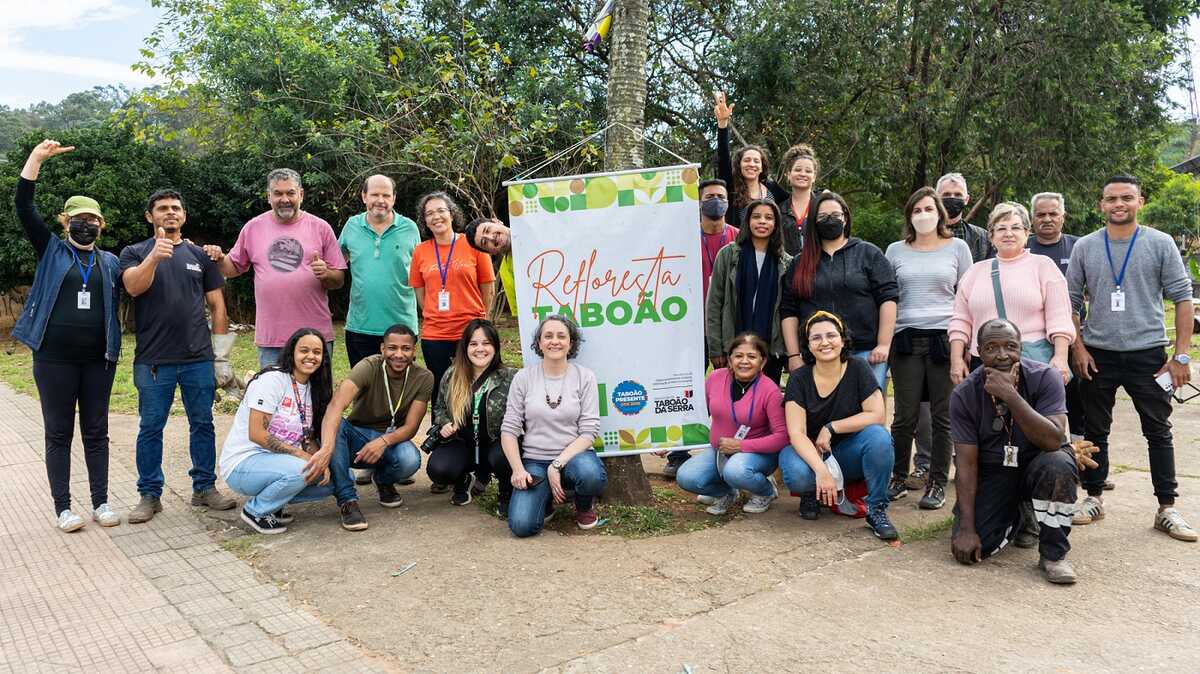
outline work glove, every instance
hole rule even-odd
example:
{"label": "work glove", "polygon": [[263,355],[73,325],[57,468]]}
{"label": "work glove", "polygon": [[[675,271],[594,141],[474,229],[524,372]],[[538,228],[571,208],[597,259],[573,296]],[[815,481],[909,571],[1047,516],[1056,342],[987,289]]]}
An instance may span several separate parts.
{"label": "work glove", "polygon": [[237,400],[241,398],[245,386],[235,375],[230,361],[230,357],[237,337],[235,333],[212,335],[212,343],[214,354],[214,369],[217,388],[222,389],[227,396]]}

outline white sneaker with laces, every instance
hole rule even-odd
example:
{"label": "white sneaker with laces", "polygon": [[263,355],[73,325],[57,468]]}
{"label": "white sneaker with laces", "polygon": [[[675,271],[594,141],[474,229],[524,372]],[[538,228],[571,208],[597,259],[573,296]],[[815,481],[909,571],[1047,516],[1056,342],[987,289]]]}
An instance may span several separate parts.
{"label": "white sneaker with laces", "polygon": [[1200,536],[1187,522],[1179,511],[1173,507],[1168,507],[1156,513],[1154,524],[1155,528],[1166,533],[1173,538],[1187,542],[1196,542]]}
{"label": "white sneaker with laces", "polygon": [[72,532],[84,527],[86,523],[85,520],[70,510],[66,509],[59,513],[57,521],[57,527],[63,532]]}
{"label": "white sneaker with laces", "polygon": [[108,503],[104,503],[93,510],[92,516],[94,520],[104,527],[118,526],[121,522],[120,516],[112,510]]}
{"label": "white sneaker with laces", "polygon": [[771,490],[771,494],[766,496],[752,495],[750,499],[743,505],[743,512],[751,514],[757,514],[765,512],[768,510],[772,501],[778,498],[778,489],[772,475],[767,477]]}
{"label": "white sneaker with laces", "polygon": [[701,504],[707,506],[716,503],[718,499],[715,497],[704,495],[699,495],[696,497],[696,501]]}
{"label": "white sneaker with laces", "polygon": [[713,515],[724,515],[736,500],[739,494],[738,490],[732,490],[723,496],[716,498],[715,502],[706,508],[707,513]]}

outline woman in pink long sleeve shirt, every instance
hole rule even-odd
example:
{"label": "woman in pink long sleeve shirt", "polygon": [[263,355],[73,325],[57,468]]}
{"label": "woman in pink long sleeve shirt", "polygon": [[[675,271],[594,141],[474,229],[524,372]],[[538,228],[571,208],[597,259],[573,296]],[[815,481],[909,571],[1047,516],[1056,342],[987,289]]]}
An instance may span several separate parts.
{"label": "woman in pink long sleeve shirt", "polygon": [[1065,383],[1069,378],[1068,349],[1076,336],[1065,278],[1051,259],[1032,253],[1025,248],[1031,227],[1028,212],[1022,204],[1003,202],[995,207],[989,217],[988,230],[991,241],[997,251],[996,259],[976,262],[959,281],[953,314],[948,329],[951,349],[950,379],[957,385],[970,371],[967,354],[977,355],[977,348],[973,343],[977,327],[999,315],[993,280],[993,269],[998,270],[1005,317],[1020,329],[1023,341],[1023,357],[1050,363],[1061,372]]}
{"label": "woman in pink long sleeve shirt", "polygon": [[743,489],[752,494],[742,511],[749,513],[764,513],[779,493],[772,476],[778,466],[779,451],[789,442],[782,404],[782,396],[776,383],[761,374],[770,350],[765,342],[754,333],[744,332],[734,337],[727,351],[728,367],[716,369],[706,380],[706,394],[711,418],[710,441],[712,448],[691,457],[677,470],[676,481],[680,488],[700,495],[709,506],[706,511],[715,515],[725,514]]}

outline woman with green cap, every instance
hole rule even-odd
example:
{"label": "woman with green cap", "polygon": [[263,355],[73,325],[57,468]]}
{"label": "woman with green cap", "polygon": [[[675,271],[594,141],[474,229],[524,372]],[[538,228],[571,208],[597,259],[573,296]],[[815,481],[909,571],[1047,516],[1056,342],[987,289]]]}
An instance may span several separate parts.
{"label": "woman with green cap", "polygon": [[66,234],[65,240],[55,236],[34,207],[35,184],[43,161],[75,149],[47,139],[34,147],[20,175],[16,190],[16,211],[39,262],[26,304],[12,331],[12,336],[33,351],[33,376],[39,392],[45,430],[45,461],[59,529],[67,533],[82,528],[86,521],[70,509],[70,450],[74,429],[75,411],[78,406],[92,505],[92,518],[102,526],[116,526],[121,520],[108,504],[108,421],[109,401],[121,344],[121,332],[118,320],[119,258],[98,248],[95,243],[105,225],[98,202],[88,197],[70,196],[58,218]]}

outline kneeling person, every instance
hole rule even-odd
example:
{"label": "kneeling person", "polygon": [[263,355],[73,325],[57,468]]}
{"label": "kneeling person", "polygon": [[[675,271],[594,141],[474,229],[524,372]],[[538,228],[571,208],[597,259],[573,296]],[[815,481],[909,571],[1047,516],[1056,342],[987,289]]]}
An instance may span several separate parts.
{"label": "kneeling person", "polygon": [[1021,358],[1021,335],[1015,325],[1005,319],[992,319],[979,327],[977,343],[983,364],[955,387],[950,400],[951,432],[956,454],[956,500],[952,551],[957,561],[968,565],[997,553],[1021,532],[1020,502],[1030,498],[1040,528],[1039,565],[1049,582],[1064,584],[1075,583],[1076,575],[1066,556],[1078,480],[1076,458],[1066,441],[1066,414],[1065,391],[1060,372],[1048,365]]}
{"label": "kneeling person", "polygon": [[[420,452],[412,441],[426,412],[433,390],[433,376],[431,372],[413,363],[417,339],[411,328],[397,323],[385,331],[380,353],[366,358],[359,362],[337,389],[326,413],[322,431],[323,445],[313,460],[329,466],[338,505],[341,510],[343,528],[353,531],[364,530],[368,525],[359,507],[355,484],[350,468],[373,468],[380,504],[390,509],[404,504],[394,485],[414,474],[421,465]],[[345,420],[341,415],[352,402],[355,406]]]}

